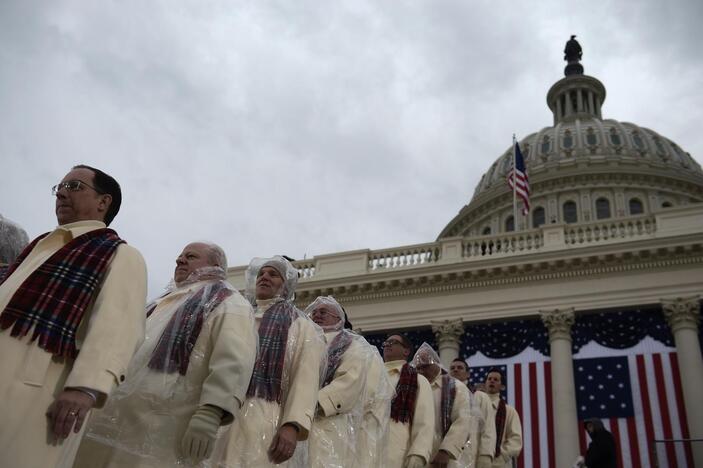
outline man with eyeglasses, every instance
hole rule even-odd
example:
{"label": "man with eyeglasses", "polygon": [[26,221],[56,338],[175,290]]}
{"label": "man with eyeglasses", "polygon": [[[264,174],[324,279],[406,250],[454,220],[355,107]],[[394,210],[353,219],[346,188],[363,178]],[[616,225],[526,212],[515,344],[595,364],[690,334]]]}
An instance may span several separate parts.
{"label": "man with eyeglasses", "polygon": [[434,400],[429,382],[411,366],[407,362],[412,350],[411,342],[402,335],[395,334],[389,336],[383,344],[383,355],[387,372],[392,384],[395,388],[395,395],[391,401],[389,440],[386,467],[391,468],[422,468],[429,462],[433,444],[435,420]]}
{"label": "man with eyeglasses", "polygon": [[364,338],[349,330],[344,329],[346,314],[340,304],[331,296],[319,296],[306,308],[305,313],[324,331],[327,344],[327,363],[318,395],[316,416],[313,421],[309,439],[310,468],[334,468],[353,467],[357,458],[357,439],[360,435],[364,400],[364,390],[367,378],[367,371],[374,356],[373,349]]}
{"label": "man with eyeglasses", "polygon": [[102,407],[111,391],[124,381],[126,368],[137,344],[143,339],[146,289],[146,269],[142,256],[107,227],[119,211],[121,196],[119,184],[104,172],[84,165],[74,167],[53,190],[58,228],[34,240],[17,258],[0,284],[0,376],[0,457],[4,467],[40,467],[71,466],[84,428],[83,424],[92,407]]}

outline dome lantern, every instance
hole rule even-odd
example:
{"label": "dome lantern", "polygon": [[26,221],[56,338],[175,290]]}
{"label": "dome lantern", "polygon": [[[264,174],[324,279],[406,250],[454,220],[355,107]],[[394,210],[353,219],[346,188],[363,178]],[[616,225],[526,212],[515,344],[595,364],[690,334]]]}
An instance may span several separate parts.
{"label": "dome lantern", "polygon": [[547,103],[554,116],[554,125],[563,122],[569,122],[579,118],[593,118],[602,119],[601,108],[606,96],[605,86],[595,78],[585,75],[583,67],[580,63],[582,55],[582,49],[573,34],[566,44],[564,52],[564,60],[568,62],[564,71],[565,77],[553,85],[547,93]]}

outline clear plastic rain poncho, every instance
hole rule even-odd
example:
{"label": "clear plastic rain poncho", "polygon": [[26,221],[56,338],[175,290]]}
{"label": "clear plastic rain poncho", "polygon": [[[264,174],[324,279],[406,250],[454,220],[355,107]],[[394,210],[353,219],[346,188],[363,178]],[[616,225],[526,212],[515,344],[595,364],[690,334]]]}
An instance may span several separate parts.
{"label": "clear plastic rain poncho", "polygon": [[[11,265],[16,259],[29,242],[29,239],[26,231],[10,220],[0,215],[0,266],[5,265]],[[0,281],[2,278],[2,273],[0,270]]]}
{"label": "clear plastic rain poncho", "polygon": [[[255,317],[259,335],[259,352],[245,401],[238,418],[232,426],[224,461],[227,467],[305,467],[308,462],[306,439],[314,416],[321,376],[326,368],[324,336],[322,330],[295,306],[292,301],[299,273],[292,264],[282,257],[277,256],[270,258],[254,258],[246,272],[247,296],[255,305]],[[299,428],[297,444],[293,456],[282,463],[276,465],[271,461],[269,451],[279,428],[288,423]],[[270,297],[257,297],[257,283],[270,288],[273,283],[260,273],[264,267],[271,267],[279,274],[283,281],[279,289]]]}
{"label": "clear plastic rain poncho", "polygon": [[432,383],[440,383],[440,386],[432,385],[435,404],[435,434],[432,457],[434,457],[440,449],[445,437],[452,441],[451,446],[464,444],[461,453],[457,454],[457,460],[451,460],[448,465],[451,468],[466,468],[474,466],[472,451],[472,442],[469,438],[471,431],[471,393],[466,386],[449,375],[438,354],[428,343],[423,343],[416,352],[412,360],[411,364]]}
{"label": "clear plastic rain poncho", "polygon": [[374,356],[371,346],[359,335],[343,328],[346,320],[346,313],[332,296],[319,297],[305,309],[305,313],[323,328],[327,342],[327,364],[318,398],[317,410],[309,440],[310,454],[310,468],[340,468],[357,466],[361,460],[359,449],[366,397],[367,372]]}
{"label": "clear plastic rain poncho", "polygon": [[[243,401],[256,354],[257,339],[251,305],[225,280],[225,271],[217,266],[197,269],[181,284],[170,283],[165,293],[147,306],[145,338],[129,365],[125,382],[113,392],[102,410],[94,411],[88,423],[85,439],[79,451],[77,466],[101,466],[104,459],[113,462],[108,466],[152,467],[183,466],[218,466],[213,457],[197,465],[181,456],[180,444],[191,417],[201,404],[211,404],[210,395],[229,394]],[[222,403],[225,414],[223,424],[229,424],[239,408],[232,397],[230,404]],[[236,349],[250,352],[222,353],[224,343],[236,343]],[[226,442],[223,436],[228,426],[221,426],[217,446]]]}

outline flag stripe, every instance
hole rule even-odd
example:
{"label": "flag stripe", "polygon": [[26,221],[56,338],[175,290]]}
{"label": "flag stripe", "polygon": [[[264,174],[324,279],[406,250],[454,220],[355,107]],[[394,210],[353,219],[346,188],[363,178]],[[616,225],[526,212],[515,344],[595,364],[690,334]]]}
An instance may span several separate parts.
{"label": "flag stripe", "polygon": [[[548,442],[552,441],[554,438],[553,404],[552,391],[551,362],[545,362],[544,365],[545,382],[546,396],[547,428]],[[551,467],[555,467],[555,443],[548,443],[549,453],[548,466]]]}
{"label": "flag stripe", "polygon": [[[652,445],[651,447],[652,442],[655,438],[652,420],[652,413],[649,401],[650,401],[647,382],[647,378],[645,368],[645,360],[643,355],[637,355],[637,365],[641,398],[642,407],[648,453],[651,453]],[[652,461],[650,457],[648,466],[652,466]]]}
{"label": "flag stripe", "polygon": [[[639,414],[644,416],[635,419],[635,424],[640,456],[643,462],[642,467],[651,467],[651,454],[645,422],[644,411],[642,404],[645,400],[642,396],[641,389],[646,382],[632,386],[634,414]],[[628,357],[631,382],[640,382],[640,373],[639,358],[635,354]]]}
{"label": "flag stripe", "polygon": [[[522,398],[517,396],[522,396],[522,390],[521,367],[520,363],[516,365],[512,366],[514,375],[513,378],[514,386],[513,384],[515,395],[515,408],[524,426],[527,420],[525,419],[522,406]],[[522,450],[518,459],[518,466],[525,467],[525,450]],[[529,434],[523,434],[523,441],[526,446]]]}
{"label": "flag stripe", "polygon": [[[669,355],[672,372],[676,403],[680,421],[680,425],[682,429],[682,435],[684,439],[689,439],[689,435],[686,411],[685,410],[678,363],[678,359],[676,353],[670,353]],[[685,448],[686,466],[693,466],[693,460],[691,446],[690,444],[685,444]]]}
{"label": "flag stripe", "polygon": [[638,441],[637,431],[635,422],[635,418],[627,418],[627,429],[630,448],[630,455],[633,467],[642,466],[640,455],[640,449]]}
{"label": "flag stripe", "polygon": [[[660,420],[662,421],[663,439],[672,439],[673,436],[666,395],[666,386],[664,383],[661,361],[661,355],[657,354],[652,356],[655,379],[654,391],[657,395],[658,399],[660,414]],[[676,455],[673,444],[667,443],[665,445],[667,456],[671,468],[678,468]],[[660,383],[658,386],[656,383]]]}
{"label": "flag stripe", "polygon": [[[532,453],[533,467],[537,467],[541,466],[540,453],[541,453],[540,440],[540,436],[538,410],[538,400],[535,395],[531,395],[530,402],[530,413],[532,416],[532,435],[533,439],[532,446],[533,448]],[[529,365],[529,388],[533,391],[537,389],[539,385],[537,381],[536,368],[536,363],[532,361]]]}
{"label": "flag stripe", "polygon": [[616,450],[617,456],[617,468],[623,468],[623,451],[627,448],[621,444],[621,440],[618,422],[618,418],[609,418],[610,431],[620,449],[621,450]]}

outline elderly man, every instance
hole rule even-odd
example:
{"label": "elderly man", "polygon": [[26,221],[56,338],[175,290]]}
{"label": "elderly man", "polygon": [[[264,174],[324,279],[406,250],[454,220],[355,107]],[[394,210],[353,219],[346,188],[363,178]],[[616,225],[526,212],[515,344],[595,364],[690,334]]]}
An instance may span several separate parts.
{"label": "elderly man", "polygon": [[395,390],[395,395],[391,402],[390,425],[386,467],[391,468],[421,468],[429,462],[433,444],[435,421],[434,403],[431,388],[426,378],[419,374],[416,369],[407,363],[412,347],[410,341],[402,335],[394,334],[389,336],[383,344],[383,354],[386,370]]}
{"label": "elderly man", "polygon": [[226,281],[227,260],[223,250],[215,244],[196,242],[187,245],[177,258],[173,281],[163,295],[147,306],[146,338],[136,353],[129,367],[126,384],[116,392],[104,409],[91,418],[85,439],[80,448],[74,468],[118,468],[178,466],[193,466],[211,457],[220,426],[230,424],[237,416],[250,380],[256,353],[257,342],[251,305]]}
{"label": "elderly man", "polygon": [[81,165],[73,168],[53,189],[56,201],[57,228],[30,243],[10,268],[0,287],[0,412],[0,458],[4,467],[40,467],[71,466],[83,431],[83,423],[92,407],[102,407],[111,391],[124,381],[126,368],[137,344],[143,339],[146,274],[144,262],[139,252],[125,243],[109,225],[119,211],[121,196],[120,186],[112,177],[97,169]]}
{"label": "elderly man", "polygon": [[[486,408],[484,429],[481,435],[478,450],[477,468],[511,468],[513,459],[519,456],[522,449],[522,431],[519,416],[514,408],[506,403],[500,396],[500,392],[505,389],[503,376],[500,370],[493,368],[487,373],[485,381],[485,391],[476,391],[475,396],[481,406]],[[483,403],[487,400],[487,405]]]}
{"label": "elderly man", "polygon": [[332,296],[316,298],[308,307],[305,312],[324,331],[327,344],[327,367],[324,373],[321,388],[318,394],[318,410],[312,426],[309,443],[310,457],[310,466],[314,468],[341,468],[354,466],[357,462],[357,439],[362,423],[366,372],[373,357],[371,346],[360,336],[343,328],[346,320],[346,315],[342,308]]}
{"label": "elderly man", "polygon": [[435,434],[431,462],[431,467],[440,468],[465,466],[458,463],[465,445],[469,436],[470,426],[470,392],[464,384],[444,372],[439,356],[429,344],[423,343],[418,349],[412,361],[412,365],[429,381],[433,391],[435,414]]}
{"label": "elderly man", "polygon": [[246,271],[247,291],[256,301],[255,318],[259,334],[259,349],[253,373],[239,417],[232,426],[226,453],[226,466],[257,468],[279,466],[302,466],[306,458],[305,447],[297,445],[308,438],[317,403],[321,369],[324,370],[323,356],[325,345],[322,330],[295,307],[292,301],[298,275],[297,271],[284,257],[276,256],[268,259],[254,258]]}

